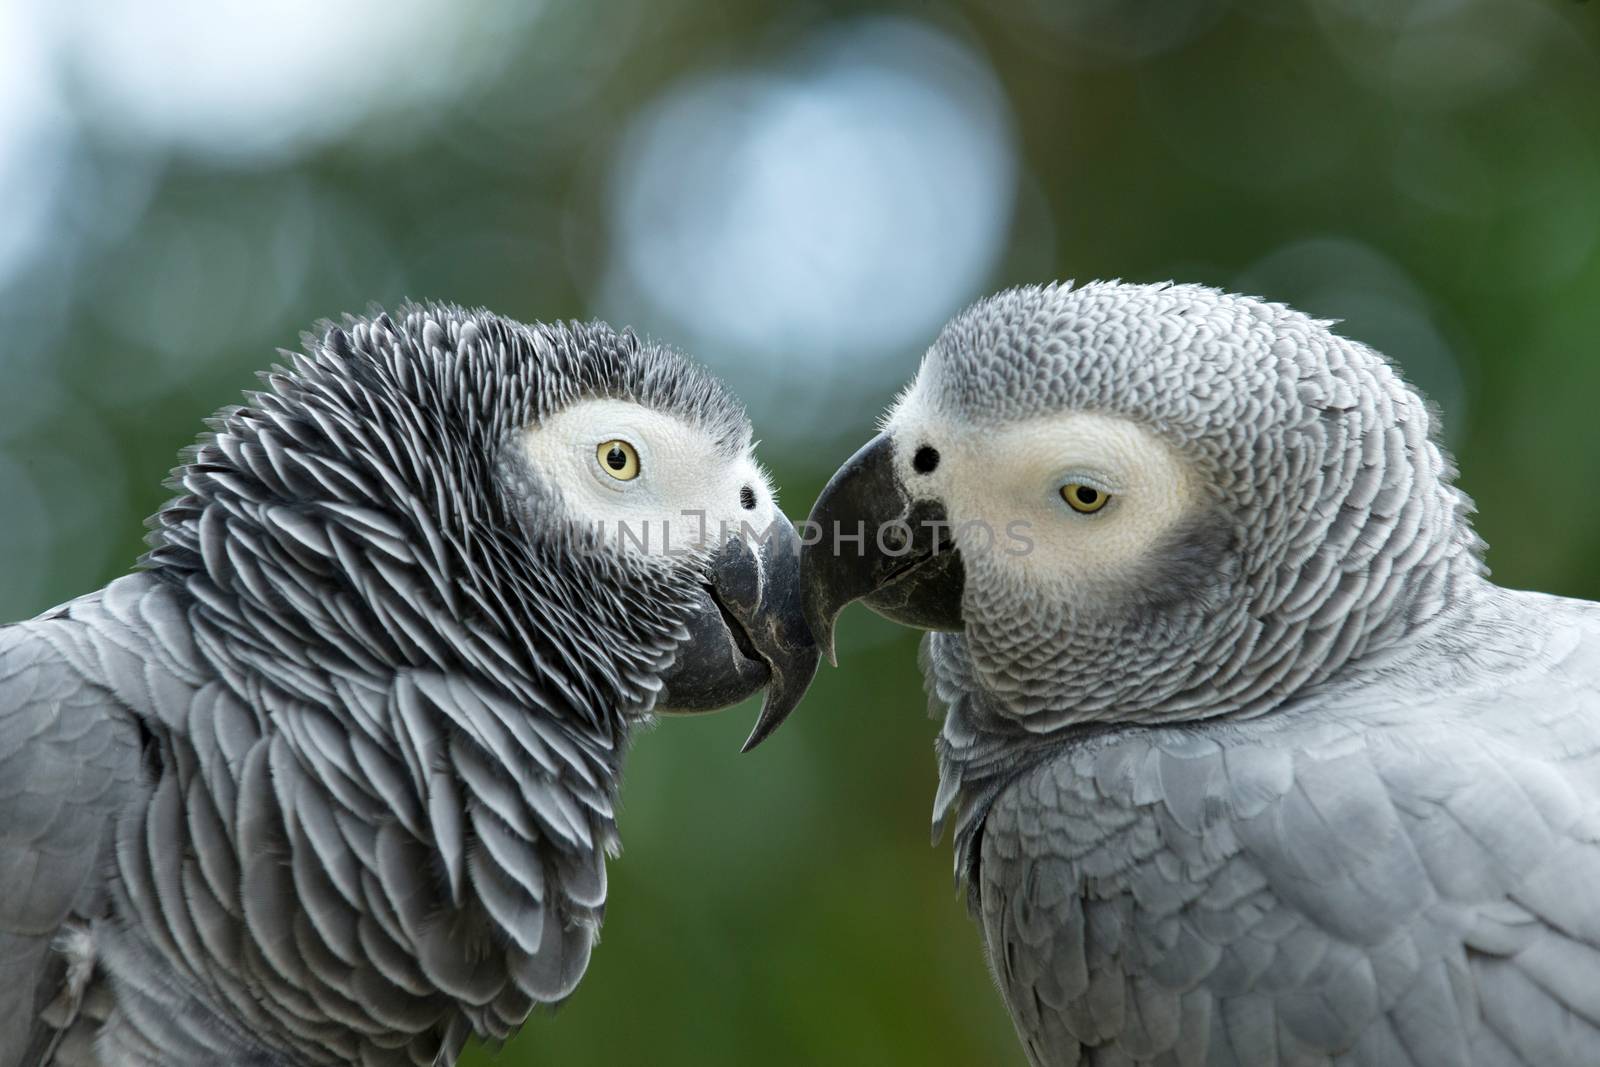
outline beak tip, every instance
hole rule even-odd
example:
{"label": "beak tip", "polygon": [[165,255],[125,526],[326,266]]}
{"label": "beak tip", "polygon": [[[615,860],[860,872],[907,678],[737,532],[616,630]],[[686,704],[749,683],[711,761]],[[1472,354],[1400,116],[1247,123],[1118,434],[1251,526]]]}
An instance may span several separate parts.
{"label": "beak tip", "polygon": [[816,598],[809,597],[804,609],[804,615],[807,627],[821,655],[833,667],[838,667],[835,643],[835,622],[838,612],[825,610]]}
{"label": "beak tip", "polygon": [[741,747],[741,753],[748,753],[767,739],[790,717],[808,690],[817,668],[817,649],[808,641],[803,650],[786,659],[772,664],[772,676],[762,702],[762,706],[752,730]]}
{"label": "beak tip", "polygon": [[769,695],[764,701],[756,722],[740,749],[741,754],[749,753],[772,735],[788,716],[793,707],[775,709],[774,702]]}

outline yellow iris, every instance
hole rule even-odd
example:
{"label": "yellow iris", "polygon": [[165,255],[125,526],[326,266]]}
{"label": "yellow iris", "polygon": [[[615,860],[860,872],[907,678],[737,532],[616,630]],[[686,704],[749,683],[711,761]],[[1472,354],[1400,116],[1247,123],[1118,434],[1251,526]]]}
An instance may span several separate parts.
{"label": "yellow iris", "polygon": [[596,456],[602,470],[610,476],[620,481],[631,481],[640,474],[640,463],[638,454],[632,445],[620,439],[614,439],[602,443],[597,447]]}
{"label": "yellow iris", "polygon": [[1097,512],[1106,506],[1110,498],[1109,494],[1093,486],[1080,483],[1069,483],[1060,489],[1061,496],[1072,509],[1083,514],[1091,514]]}

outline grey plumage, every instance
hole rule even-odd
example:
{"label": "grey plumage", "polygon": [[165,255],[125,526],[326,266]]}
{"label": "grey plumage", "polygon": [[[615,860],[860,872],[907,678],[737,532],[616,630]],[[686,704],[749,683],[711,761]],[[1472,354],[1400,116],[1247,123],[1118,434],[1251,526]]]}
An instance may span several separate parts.
{"label": "grey plumage", "polygon": [[537,1006],[562,1000],[582,977],[605,907],[605,858],[618,847],[613,805],[629,729],[652,711],[712,582],[705,553],[674,560],[609,550],[561,509],[562,493],[511,444],[514,435],[578,400],[611,396],[671,415],[703,431],[728,460],[748,453],[751,431],[740,407],[710,376],[671,351],[597,325],[533,326],[431,305],[326,328],[242,406],[224,410],[173,477],[179,496],[156,517],[142,570],[31,621],[0,628],[0,1065],[451,1064],[470,1035],[503,1039]]}
{"label": "grey plumage", "polygon": [[[1091,285],[1019,289],[982,302],[947,326],[887,426],[876,464],[893,464],[907,505],[935,495],[957,524],[967,515],[954,482],[924,490],[901,455],[928,444],[959,457],[977,435],[1079,413],[1130,422],[1180,456],[1204,490],[1129,566],[1109,569],[1087,593],[1029,583],[1012,562],[955,534],[962,568],[958,629],[928,634],[922,656],[935,713],[943,713],[935,829],[953,825],[958,866],[998,984],[1033,1064],[1587,1065],[1600,1060],[1600,607],[1491,585],[1430,411],[1382,356],[1285,307],[1192,286]],[[804,561],[814,622],[824,639],[843,600],[839,560],[814,551]],[[844,483],[825,491],[813,518],[849,495]]]}

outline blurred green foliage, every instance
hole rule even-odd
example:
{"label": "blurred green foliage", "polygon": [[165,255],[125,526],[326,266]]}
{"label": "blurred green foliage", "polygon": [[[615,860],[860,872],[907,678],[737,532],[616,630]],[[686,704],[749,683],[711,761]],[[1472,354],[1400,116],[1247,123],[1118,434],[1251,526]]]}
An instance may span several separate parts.
{"label": "blurred green foliage", "polygon": [[[47,237],[0,287],[0,618],[23,617],[102,583],[130,566],[178,448],[316,319],[412,296],[483,305],[520,319],[651,315],[598,294],[611,244],[610,179],[630,166],[619,140],[633,118],[686,77],[772,65],[821,29],[884,13],[933,26],[989,65],[1013,117],[1018,179],[998,260],[965,300],[1006,284],[1063,277],[1196,280],[1287,300],[1388,351],[1441,402],[1498,580],[1570,595],[1600,597],[1600,427],[1593,415],[1600,375],[1600,11],[1563,0],[1245,0],[859,4],[664,0],[630,5],[558,3],[497,30],[510,52],[461,92],[275,155],[227,160],[134,138],[64,78],[62,115],[72,140]],[[796,719],[756,754],[736,754],[754,709],[665,723],[639,738],[629,762],[605,938],[577,995],[557,1013],[536,1019],[498,1058],[502,1064],[994,1064],[1022,1062],[952,879],[949,849],[926,841],[935,774],[913,638],[853,608],[841,628],[841,670],[825,669]],[[751,405],[788,510],[797,518],[914,366],[931,333],[879,354],[870,367],[815,363],[825,407],[795,427],[778,401]],[[429,54],[368,54],[351,41],[348,62],[384,64],[398,81],[429,65]],[[771,369],[715,345],[696,354],[742,383]],[[788,369],[812,367],[804,337],[783,338]]]}

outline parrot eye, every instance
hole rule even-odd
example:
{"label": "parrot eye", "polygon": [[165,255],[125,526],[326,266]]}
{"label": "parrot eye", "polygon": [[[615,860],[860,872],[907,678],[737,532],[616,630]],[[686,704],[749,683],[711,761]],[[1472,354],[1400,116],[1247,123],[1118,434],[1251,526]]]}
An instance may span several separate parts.
{"label": "parrot eye", "polygon": [[639,456],[633,446],[627,442],[619,439],[602,442],[597,448],[596,455],[602,470],[614,479],[621,481],[630,481],[638,477],[640,470]]}
{"label": "parrot eye", "polygon": [[1092,514],[1104,508],[1110,499],[1110,495],[1095,487],[1081,483],[1068,483],[1061,488],[1060,493],[1064,501],[1075,511],[1082,514]]}

